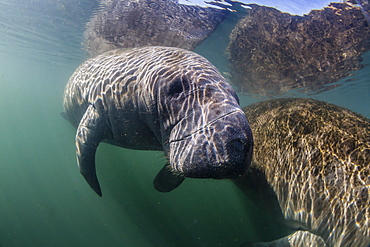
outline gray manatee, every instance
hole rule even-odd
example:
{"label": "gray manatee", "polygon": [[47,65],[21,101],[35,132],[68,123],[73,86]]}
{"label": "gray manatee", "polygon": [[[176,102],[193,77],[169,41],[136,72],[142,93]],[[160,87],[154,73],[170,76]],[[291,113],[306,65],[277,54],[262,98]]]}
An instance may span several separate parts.
{"label": "gray manatee", "polygon": [[370,120],[349,110],[335,105],[311,99],[279,99],[258,103],[244,108],[246,114],[249,119],[255,142],[255,150],[252,165],[244,177],[235,181],[239,188],[267,212],[279,209],[287,223],[296,225],[298,230],[287,237],[272,242],[247,244],[243,246],[314,246],[341,247],[347,246],[368,247],[370,243]]}
{"label": "gray manatee", "polygon": [[[340,1],[343,3],[332,3],[327,7],[320,10],[313,10],[305,16],[298,16],[285,13],[273,8],[251,4],[247,14],[238,22],[231,34],[228,48],[229,54],[230,69],[233,83],[242,91],[261,95],[280,95],[292,89],[302,88],[306,91],[318,91],[327,90],[339,85],[328,85],[352,74],[356,70],[363,68],[361,55],[370,50],[370,26],[364,14],[364,8],[350,3],[352,1]],[[369,7],[368,0],[365,4]]]}
{"label": "gray manatee", "polygon": [[232,88],[215,67],[203,57],[192,52],[177,48],[153,46],[128,50],[113,50],[86,61],[72,75],[65,89],[64,98],[64,116],[77,128],[76,139],[76,153],[80,171],[90,186],[98,195],[102,195],[95,168],[95,155],[98,145],[102,141],[125,148],[145,150],[163,150],[168,162],[155,178],[154,183],[155,188],[160,191],[169,191],[179,186],[185,177],[198,178],[236,178],[245,173],[251,161],[253,144],[252,134],[246,117],[239,105],[237,96]]}
{"label": "gray manatee", "polygon": [[110,50],[120,48],[128,48],[150,46],[164,46],[175,47],[192,50],[215,30],[218,24],[222,22],[225,16],[228,11],[220,9],[186,5],[177,3],[177,1],[169,0],[102,0],[101,7],[87,24],[87,28],[84,34],[85,38],[84,46],[91,56]]}

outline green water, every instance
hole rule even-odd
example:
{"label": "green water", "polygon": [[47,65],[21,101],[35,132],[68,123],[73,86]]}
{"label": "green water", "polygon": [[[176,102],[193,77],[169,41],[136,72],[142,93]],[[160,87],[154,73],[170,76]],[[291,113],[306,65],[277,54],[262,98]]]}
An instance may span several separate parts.
{"label": "green water", "polygon": [[[28,33],[19,37],[12,35],[0,37],[0,177],[0,247],[45,246],[180,246],[237,246],[246,241],[265,241],[282,236],[286,233],[285,229],[268,218],[229,181],[187,179],[179,188],[169,193],[160,193],[153,188],[152,180],[165,163],[162,152],[128,150],[104,144],[99,145],[96,160],[99,178],[103,192],[103,198],[99,197],[92,191],[79,173],[76,163],[74,141],[75,129],[61,117],[63,90],[71,74],[87,56],[81,49],[83,25],[65,19],[62,26],[51,26],[49,19],[41,18],[44,24],[30,28],[25,21],[18,25],[25,26],[21,31],[35,32],[36,28],[57,31],[67,27],[61,35],[32,36],[34,41],[25,39]],[[370,70],[366,68],[356,73],[355,80],[333,90],[317,94],[291,93],[295,96],[316,98],[343,106],[369,117],[370,93]],[[205,43],[197,51],[212,60],[221,71],[227,72],[226,55],[212,56],[214,51],[225,46],[225,42],[211,42],[212,46]],[[240,95],[242,105],[264,99]],[[36,8],[34,16],[50,13]],[[21,16],[28,12],[20,6],[21,11],[16,13]],[[216,37],[226,37],[226,34],[215,33]],[[370,57],[367,53],[364,60],[369,64]],[[0,24],[7,22],[0,18]]]}
{"label": "green water", "polygon": [[75,129],[59,115],[62,110],[62,98],[64,86],[78,63],[62,64],[35,61],[4,54],[1,60],[1,68],[0,127],[2,135],[0,143],[0,189],[0,243],[1,247],[14,246],[239,246],[242,242],[268,238],[280,233],[275,227],[265,224],[263,214],[237,190],[230,181],[199,180],[188,179],[175,191],[164,194],[156,191],[152,185],[152,180],[164,164],[163,153],[157,152],[128,150],[105,144],[99,146],[97,157],[97,168],[103,191],[103,198],[99,197],[92,191],[79,173],[76,163],[74,141]]}

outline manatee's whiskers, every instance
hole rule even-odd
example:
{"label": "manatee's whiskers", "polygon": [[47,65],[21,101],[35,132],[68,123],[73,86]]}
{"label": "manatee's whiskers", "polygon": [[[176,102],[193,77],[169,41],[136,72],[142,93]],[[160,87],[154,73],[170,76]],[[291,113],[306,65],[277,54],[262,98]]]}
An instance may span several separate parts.
{"label": "manatee's whiskers", "polygon": [[[170,140],[169,141],[170,144],[174,142],[182,141],[183,140],[190,137],[195,134],[198,133],[206,128],[210,126],[219,120],[223,118],[236,112],[238,112],[241,110],[236,110],[232,111],[216,118],[216,119],[211,120],[210,122],[203,126],[199,128],[193,132],[178,139]],[[181,122],[177,123],[180,124],[180,123]],[[183,121],[182,119],[181,121]]]}

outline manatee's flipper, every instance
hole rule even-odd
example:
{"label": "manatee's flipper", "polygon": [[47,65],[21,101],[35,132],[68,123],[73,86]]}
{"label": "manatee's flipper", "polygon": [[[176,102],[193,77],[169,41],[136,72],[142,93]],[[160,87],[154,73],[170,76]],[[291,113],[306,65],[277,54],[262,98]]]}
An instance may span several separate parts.
{"label": "manatee's flipper", "polygon": [[326,247],[326,245],[323,239],[319,236],[312,233],[308,231],[303,231],[299,230],[301,231],[297,231],[290,235],[280,239],[271,242],[251,243],[246,243],[241,246],[243,247],[296,247]]}
{"label": "manatee's flipper", "polygon": [[78,126],[76,136],[76,151],[77,161],[79,166],[80,172],[93,190],[100,196],[102,196],[101,189],[97,178],[95,164],[95,156],[96,150],[100,142],[105,139],[106,122],[104,120],[99,114],[97,110],[91,105],[89,105]]}
{"label": "manatee's flipper", "polygon": [[161,192],[169,192],[176,188],[184,181],[185,177],[182,177],[172,173],[170,169],[170,165],[166,164],[160,171],[156,176],[153,182],[155,189]]}

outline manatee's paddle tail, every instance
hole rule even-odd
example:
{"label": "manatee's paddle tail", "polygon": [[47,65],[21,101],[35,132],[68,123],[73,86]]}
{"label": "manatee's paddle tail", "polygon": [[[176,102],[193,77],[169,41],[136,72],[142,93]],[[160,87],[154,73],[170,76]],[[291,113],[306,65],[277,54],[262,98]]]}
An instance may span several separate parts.
{"label": "manatee's paddle tail", "polygon": [[170,165],[166,164],[160,171],[156,176],[153,182],[155,189],[161,192],[169,192],[176,188],[184,181],[185,177],[183,177],[173,174],[173,173],[170,169]]}
{"label": "manatee's paddle tail", "polygon": [[94,191],[100,196],[102,196],[101,189],[97,178],[95,164],[95,156],[96,150],[99,144],[104,138],[104,133],[103,129],[105,124],[98,112],[92,105],[89,105],[78,126],[76,136],[76,152],[77,160],[81,174],[82,174],[87,182]]}

